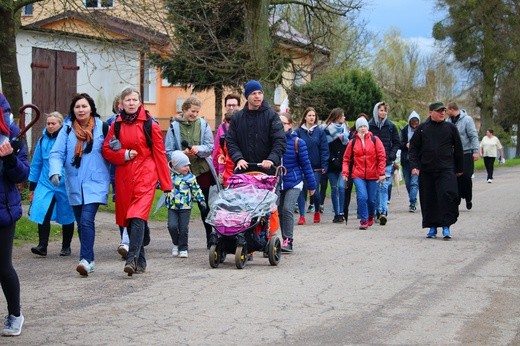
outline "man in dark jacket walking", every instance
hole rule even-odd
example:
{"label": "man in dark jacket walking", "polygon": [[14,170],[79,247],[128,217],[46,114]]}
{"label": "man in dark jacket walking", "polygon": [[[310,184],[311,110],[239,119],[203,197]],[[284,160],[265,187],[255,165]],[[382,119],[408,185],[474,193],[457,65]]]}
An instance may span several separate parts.
{"label": "man in dark jacket walking", "polygon": [[411,174],[419,176],[419,193],[422,217],[422,228],[430,228],[426,238],[435,238],[437,233],[437,227],[442,227],[443,236],[446,241],[451,239],[450,226],[456,222],[459,214],[458,207],[460,199],[458,193],[457,177],[463,174],[463,149],[459,133],[455,125],[445,121],[444,117],[446,110],[442,102],[436,102],[429,105],[429,116],[427,120],[419,125],[410,141],[409,154],[410,165],[412,169]]}
{"label": "man in dark jacket walking", "polygon": [[245,85],[245,96],[247,101],[243,109],[233,115],[226,137],[226,143],[229,154],[238,169],[245,171],[253,169],[258,171],[258,167],[248,167],[248,163],[259,163],[261,170],[268,174],[274,174],[274,166],[280,165],[282,157],[286,149],[286,142],[284,129],[279,117],[275,111],[271,109],[267,101],[264,101],[263,89],[261,84],[255,80],[250,80]]}
{"label": "man in dark jacket walking", "polygon": [[386,159],[385,175],[386,177],[385,181],[380,185],[377,191],[376,204],[376,215],[378,216],[380,225],[384,225],[387,223],[389,186],[390,186],[392,179],[393,164],[396,158],[396,153],[400,146],[400,141],[398,129],[388,118],[388,105],[384,102],[378,102],[373,109],[373,117],[369,123],[369,130],[374,136],[379,137],[385,147]]}

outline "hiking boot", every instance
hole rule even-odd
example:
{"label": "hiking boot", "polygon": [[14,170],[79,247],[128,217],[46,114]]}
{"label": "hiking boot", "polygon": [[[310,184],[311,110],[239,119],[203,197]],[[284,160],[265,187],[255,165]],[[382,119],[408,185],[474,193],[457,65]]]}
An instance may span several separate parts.
{"label": "hiking boot", "polygon": [[449,240],[451,239],[451,235],[449,227],[443,227],[443,232],[442,230],[443,235],[443,239],[445,240]]}
{"label": "hiking boot", "polygon": [[367,222],[367,223],[369,227],[373,225],[374,223],[374,217],[373,215],[369,215]]}
{"label": "hiking boot", "polygon": [[71,248],[69,247],[67,248],[62,248],[59,254],[59,256],[70,256],[71,254]]}
{"label": "hiking boot", "polygon": [[136,274],[141,274],[145,273],[146,269],[146,267],[138,264],[136,267],[135,275]]}
{"label": "hiking boot", "polygon": [[359,229],[362,230],[367,230],[369,226],[368,222],[369,221],[361,219],[363,220],[360,220],[360,224]]}
{"label": "hiking boot", "polygon": [[314,211],[314,204],[313,206],[312,204],[308,206],[307,213],[313,213]]}
{"label": "hiking boot", "polygon": [[285,238],[283,241],[281,250],[283,251],[281,252],[293,252],[293,239],[291,238]]}
{"label": "hiking boot", "polygon": [[314,218],[313,222],[316,223],[320,223],[321,219],[321,216],[319,212],[315,212],[314,214]]}
{"label": "hiking boot", "polygon": [[122,257],[126,259],[128,253],[129,247],[129,245],[128,244],[120,243],[118,247],[117,251]]}
{"label": "hiking boot", "polygon": [[409,208],[409,212],[414,213],[416,212],[416,207],[415,203],[410,203]]}
{"label": "hiking boot", "polygon": [[22,315],[21,312],[19,317],[17,317],[11,314],[5,317],[4,326],[2,332],[2,336],[18,336],[21,334],[22,328],[24,322],[24,318],[23,313]]}
{"label": "hiking boot", "polygon": [[437,230],[435,227],[431,227],[426,237],[429,238],[436,238]]}
{"label": "hiking boot", "polygon": [[133,274],[137,272],[137,266],[135,260],[133,260],[126,263],[124,268],[124,272],[127,273],[128,276],[132,276]]}
{"label": "hiking boot", "polygon": [[298,225],[305,225],[306,223],[305,217],[304,216],[300,216],[298,221]]}
{"label": "hiking boot", "polygon": [[47,248],[41,245],[37,245],[39,246],[33,247],[31,248],[31,252],[40,256],[47,256]]}
{"label": "hiking boot", "polygon": [[379,220],[380,225],[382,226],[386,225],[387,221],[387,216],[385,214],[381,214]]}
{"label": "hiking boot", "polygon": [[183,251],[179,251],[179,253],[178,257],[181,258],[188,258],[188,251],[186,250],[181,250]]}
{"label": "hiking boot", "polygon": [[177,245],[173,245],[171,253],[172,257],[176,257],[179,256],[179,252],[178,247]]}
{"label": "hiking boot", "polygon": [[93,261],[89,263],[87,260],[83,259],[82,258],[79,263],[76,269],[76,270],[80,275],[84,276],[88,276],[88,274],[94,271],[94,266],[95,268],[94,261]]}

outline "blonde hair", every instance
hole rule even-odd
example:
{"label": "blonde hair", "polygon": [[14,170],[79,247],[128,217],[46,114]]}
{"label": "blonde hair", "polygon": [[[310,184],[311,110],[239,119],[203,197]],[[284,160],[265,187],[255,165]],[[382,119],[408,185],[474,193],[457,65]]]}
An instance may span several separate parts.
{"label": "blonde hair", "polygon": [[55,117],[60,124],[61,125],[63,125],[64,119],[63,115],[59,112],[57,111],[53,111],[53,112],[46,114],[46,118],[53,117]]}
{"label": "blonde hair", "polygon": [[202,106],[202,102],[196,97],[195,96],[191,96],[187,98],[182,105],[182,111],[185,111],[189,109],[193,106],[201,107]]}

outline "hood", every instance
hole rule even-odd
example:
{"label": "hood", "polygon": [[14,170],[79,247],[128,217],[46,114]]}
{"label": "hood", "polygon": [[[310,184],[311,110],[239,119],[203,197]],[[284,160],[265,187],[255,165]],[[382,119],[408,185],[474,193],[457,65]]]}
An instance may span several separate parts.
{"label": "hood", "polygon": [[419,121],[419,125],[421,121],[419,114],[415,111],[412,111],[408,118],[408,124],[410,124],[411,120],[415,118],[416,119]]}
{"label": "hood", "polygon": [[388,112],[384,119],[380,121],[379,117],[378,116],[378,108],[381,103],[383,103],[384,102],[379,102],[377,103],[376,103],[373,109],[373,119],[376,125],[377,126],[379,127],[383,125],[386,120],[388,116]]}

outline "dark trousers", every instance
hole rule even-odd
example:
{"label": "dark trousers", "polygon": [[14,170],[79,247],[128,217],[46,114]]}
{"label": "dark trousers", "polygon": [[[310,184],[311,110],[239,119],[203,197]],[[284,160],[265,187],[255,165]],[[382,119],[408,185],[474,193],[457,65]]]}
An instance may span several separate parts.
{"label": "dark trousers", "polygon": [[[202,212],[200,213],[203,224],[205,229],[207,242],[207,247],[209,250],[209,238],[212,231],[212,226],[205,222],[206,217],[209,213],[210,206],[209,205],[209,196],[210,186],[216,183],[211,172],[211,171],[197,176],[197,181],[200,186],[206,202],[207,208],[205,208],[204,213]],[[199,211],[204,208],[200,208],[200,204],[199,203]]]}
{"label": "dark trousers", "polygon": [[0,281],[4,295],[6,299],[8,308],[8,313],[16,316],[20,316],[20,288],[19,279],[12,263],[12,253],[14,236],[16,223],[4,227],[0,227]]}
{"label": "dark trousers", "polygon": [[463,174],[457,178],[459,197],[466,199],[466,202],[472,202],[472,179],[471,177],[474,173],[474,162],[472,153],[465,153],[463,157],[464,162],[463,167]]}
{"label": "dark trousers", "polygon": [[130,263],[134,261],[139,265],[144,268],[146,268],[145,252],[143,243],[145,230],[145,220],[138,218],[131,218],[128,225],[127,229],[130,241],[129,246],[126,263]]}
{"label": "dark trousers", "polygon": [[353,180],[352,178],[348,180],[345,187],[344,206],[344,217],[346,223],[348,220],[349,206],[351,201],[351,197],[353,186]]}
{"label": "dark trousers", "polygon": [[483,157],[484,163],[487,173],[487,179],[493,179],[494,165],[495,159],[497,158],[493,157],[489,157],[485,156],[487,157]]}
{"label": "dark trousers", "polygon": [[457,189],[457,177],[453,171],[431,172],[420,171],[419,191],[422,219],[422,228],[439,227],[448,227],[456,222],[459,214],[458,207],[460,200]]}
{"label": "dark trousers", "polygon": [[[45,216],[43,223],[38,225],[39,242],[39,246],[47,248],[50,234],[50,219],[51,219],[56,200],[53,196],[49,208]],[[62,249],[70,248],[71,242],[73,237],[74,227],[74,222],[69,224],[62,225]]]}
{"label": "dark trousers", "polygon": [[191,212],[191,209],[182,209],[178,210],[174,209],[168,209],[168,218],[167,225],[173,244],[178,246],[178,251],[188,251],[188,242],[189,224]]}

